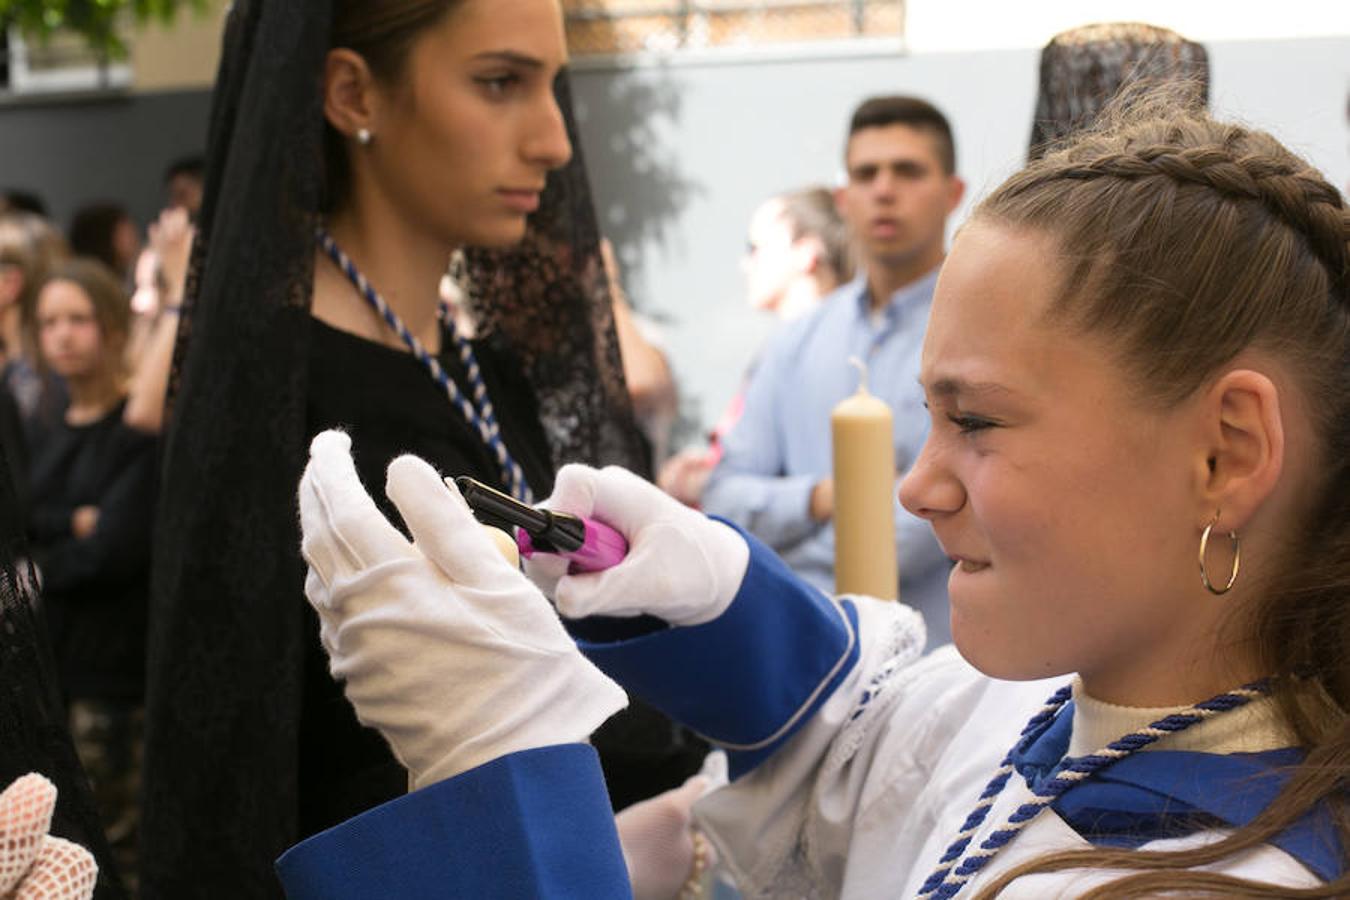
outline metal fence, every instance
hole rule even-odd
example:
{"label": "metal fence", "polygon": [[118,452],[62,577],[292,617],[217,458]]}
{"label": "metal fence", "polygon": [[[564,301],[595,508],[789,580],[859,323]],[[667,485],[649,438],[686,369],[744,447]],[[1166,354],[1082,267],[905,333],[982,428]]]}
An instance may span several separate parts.
{"label": "metal fence", "polygon": [[878,36],[903,37],[904,0],[563,0],[570,53],[577,56],[672,51],[721,47],[749,47],[777,43]]}

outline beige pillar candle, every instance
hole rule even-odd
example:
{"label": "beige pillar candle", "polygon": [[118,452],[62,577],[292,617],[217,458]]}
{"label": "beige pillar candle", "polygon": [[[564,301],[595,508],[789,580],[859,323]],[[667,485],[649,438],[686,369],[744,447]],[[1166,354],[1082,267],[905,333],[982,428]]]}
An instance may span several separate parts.
{"label": "beige pillar candle", "polygon": [[895,476],[892,413],[887,403],[867,391],[867,368],[860,360],[853,358],[849,361],[861,371],[858,391],[838,404],[832,413],[835,549],[835,585],[838,594],[855,593],[886,599],[898,598],[898,577],[894,524]]}

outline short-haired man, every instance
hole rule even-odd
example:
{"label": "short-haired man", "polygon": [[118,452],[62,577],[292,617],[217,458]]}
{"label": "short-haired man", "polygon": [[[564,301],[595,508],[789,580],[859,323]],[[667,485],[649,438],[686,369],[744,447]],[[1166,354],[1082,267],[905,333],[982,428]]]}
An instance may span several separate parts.
{"label": "short-haired man", "polygon": [[[845,154],[848,180],[839,202],[852,236],[861,275],[826,298],[821,307],[778,333],[766,350],[747,391],[743,418],[726,438],[725,453],[704,494],[704,510],[734,520],[771,546],[799,573],[827,591],[833,591],[834,543],[830,413],[834,406],[857,388],[857,373],[847,362],[854,355],[869,365],[869,389],[890,404],[896,418],[894,439],[897,477],[914,461],[927,434],[928,418],[917,380],[922,339],[937,273],[945,254],[945,221],[960,202],[965,185],[955,174],[955,146],[947,119],[932,105],[918,98],[895,96],[868,99],[853,113]],[[928,525],[895,504],[901,599],[923,612],[929,626],[930,646],[951,639],[945,587],[949,565]]]}

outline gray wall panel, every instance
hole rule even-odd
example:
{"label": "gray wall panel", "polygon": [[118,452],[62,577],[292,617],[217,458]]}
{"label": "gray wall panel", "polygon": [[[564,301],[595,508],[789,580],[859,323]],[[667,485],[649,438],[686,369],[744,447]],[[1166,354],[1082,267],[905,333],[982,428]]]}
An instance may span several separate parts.
{"label": "gray wall panel", "polygon": [[111,200],[123,203],[142,226],[158,213],[163,201],[161,178],[165,167],[173,159],[203,150],[210,97],[208,90],[127,95],[109,99],[39,103],[29,102],[0,106],[0,186],[24,188],[42,194],[55,220],[64,227],[75,209],[91,200]]}

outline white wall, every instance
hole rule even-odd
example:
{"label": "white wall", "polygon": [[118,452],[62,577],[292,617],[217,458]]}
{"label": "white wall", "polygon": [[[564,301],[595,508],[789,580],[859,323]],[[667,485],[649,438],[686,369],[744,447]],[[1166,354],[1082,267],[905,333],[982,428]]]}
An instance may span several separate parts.
{"label": "white wall", "polygon": [[1278,6],[1269,0],[1054,0],[1013,3],[990,0],[905,0],[905,33],[909,49],[920,52],[1042,46],[1057,32],[1092,22],[1135,21],[1170,28],[1187,37],[1208,44],[1219,41],[1300,38],[1350,34],[1350,4],[1313,0],[1279,0]]}
{"label": "white wall", "polygon": [[[834,181],[840,174],[842,137],[852,108],[863,98],[877,93],[913,93],[934,101],[952,120],[958,144],[959,169],[970,185],[967,204],[956,214],[958,222],[971,202],[1019,166],[1024,156],[1036,91],[1038,50],[1031,46],[997,50],[901,53],[894,44],[775,58],[715,58],[573,72],[573,88],[601,223],[619,247],[629,291],[639,309],[662,320],[689,414],[699,427],[707,427],[718,416],[771,323],[744,306],[739,265],[749,213],[766,195],[809,183]],[[1236,116],[1267,129],[1307,156],[1340,186],[1350,182],[1350,137],[1346,123],[1346,99],[1350,84],[1350,34],[1337,37],[1248,41],[1210,41],[1213,107],[1222,115]]]}

